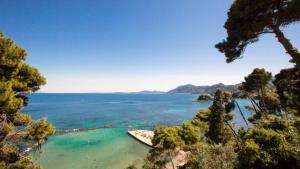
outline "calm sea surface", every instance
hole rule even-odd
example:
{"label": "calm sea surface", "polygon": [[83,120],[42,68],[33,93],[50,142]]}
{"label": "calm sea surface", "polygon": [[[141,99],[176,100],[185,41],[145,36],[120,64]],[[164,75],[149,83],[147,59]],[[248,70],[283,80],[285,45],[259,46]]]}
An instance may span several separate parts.
{"label": "calm sea surface", "polygon": [[[59,129],[65,129],[97,127],[109,125],[114,127],[61,135],[50,137],[46,144],[42,146],[42,155],[35,154],[34,157],[45,169],[93,169],[97,168],[106,169],[122,169],[131,164],[141,166],[142,162],[146,155],[149,148],[128,136],[126,132],[130,129],[152,129],[156,126],[161,125],[180,125],[183,121],[192,119],[199,109],[208,107],[211,103],[209,102],[191,102],[197,98],[197,95],[185,94],[34,94],[30,96],[29,106],[22,111],[29,114],[36,119],[45,117]],[[235,121],[237,126],[243,126],[244,124],[237,110]],[[239,100],[241,108],[250,103],[246,100]],[[243,109],[247,116],[249,116],[249,112]]]}

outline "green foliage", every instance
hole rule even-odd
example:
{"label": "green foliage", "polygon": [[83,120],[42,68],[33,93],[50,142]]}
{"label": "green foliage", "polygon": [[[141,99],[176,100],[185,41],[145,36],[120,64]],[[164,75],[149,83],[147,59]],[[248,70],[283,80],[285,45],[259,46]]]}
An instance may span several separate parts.
{"label": "green foliage", "polygon": [[[205,136],[209,134],[216,136],[221,140],[221,143],[229,143],[232,134],[229,129],[225,124],[229,125],[229,121],[234,117],[230,113],[234,108],[233,101],[230,93],[227,92],[217,91],[215,96],[213,105],[208,109],[201,109],[191,121],[186,121],[180,128],[179,126],[167,127],[164,126],[156,128],[153,140],[152,140],[154,147],[149,153],[143,167],[145,169],[149,169],[162,168],[172,160],[172,156],[176,155],[179,150],[191,151],[192,154],[189,165],[183,167],[194,167],[206,163],[207,165],[223,167],[233,166],[232,165],[237,153],[232,152],[234,149],[225,152],[223,149],[215,149],[215,144],[209,145],[213,142],[206,140],[211,140],[217,143],[214,137],[205,138]],[[214,161],[209,157],[220,158],[224,160],[214,165],[210,165]],[[203,155],[208,156],[201,161],[195,159],[203,156]],[[193,153],[203,150],[204,154],[195,154]],[[215,120],[214,116],[221,118],[221,120]],[[214,128],[210,128],[211,126],[215,126]],[[208,150],[206,152],[202,149]]]}
{"label": "green foliage", "polygon": [[221,91],[217,91],[215,95],[214,101],[212,106],[210,107],[211,113],[209,124],[209,130],[207,134],[208,137],[216,143],[220,143],[225,142],[224,133],[225,124],[224,123],[225,112],[225,108],[223,105],[222,96],[223,98]]}
{"label": "green foliage", "polygon": [[[220,52],[224,53],[229,63],[241,56],[245,48],[250,44],[257,41],[260,35],[267,33],[274,33],[287,52],[292,58],[291,62],[296,63],[295,68],[284,69],[276,76],[274,82],[275,88],[269,84],[272,77],[271,73],[261,69],[255,69],[245,80],[239,88],[251,101],[251,106],[247,106],[247,110],[251,110],[256,113],[251,119],[255,125],[248,128],[239,128],[235,138],[236,142],[233,142],[232,137],[228,139],[228,143],[216,145],[202,139],[202,144],[198,144],[190,149],[191,153],[189,162],[183,168],[251,168],[274,169],[289,168],[293,169],[300,168],[300,105],[300,54],[292,45],[279,28],[300,20],[300,0],[235,0],[228,13],[228,19],[225,24],[228,36],[226,40],[216,45]],[[206,124],[209,129],[205,135],[216,143],[222,143],[228,133],[224,132],[227,126],[231,128],[230,124],[225,127],[224,122],[228,125],[228,120],[232,119],[228,114],[236,106],[230,96],[219,91],[215,96],[213,104],[210,108],[209,113],[198,113],[196,117],[192,119],[192,124],[196,125],[201,124]],[[231,147],[225,151],[221,151],[230,145]],[[258,98],[259,102],[255,102]]]}
{"label": "green foliage", "polygon": [[200,95],[197,99],[197,101],[211,101],[213,98],[211,96],[207,95]]}
{"label": "green foliage", "polygon": [[40,87],[46,83],[45,78],[41,75],[37,69],[25,63],[27,55],[26,51],[22,48],[15,44],[13,40],[9,38],[5,38],[1,32],[0,35],[0,164],[1,168],[10,169],[29,169],[38,168],[29,157],[19,155],[22,152],[21,145],[25,145],[30,142],[35,143],[36,142],[40,144],[48,135],[52,135],[55,131],[54,127],[43,119],[37,122],[36,122],[27,114],[22,114],[21,111],[23,107],[27,105],[28,98],[28,94],[37,91]]}
{"label": "green foliage", "polygon": [[287,69],[282,69],[279,74],[275,75],[275,80],[272,82],[275,84],[277,91],[276,91],[279,96],[282,108],[286,109],[285,110],[294,114],[300,116],[300,73],[299,69],[295,68],[291,68]]}
{"label": "green foliage", "polygon": [[271,33],[275,34],[278,40],[284,47],[287,52],[292,58],[292,62],[300,64],[299,53],[285,37],[279,28],[300,20],[300,4],[299,0],[235,0],[232,5],[228,13],[228,18],[224,26],[227,30],[227,38],[220,43],[216,44],[216,48],[218,48],[220,52],[225,53],[226,59],[227,62],[231,62],[236,59],[240,57],[245,49],[248,45],[257,41],[262,34]]}
{"label": "green foliage", "polygon": [[0,127],[0,136],[1,140],[4,140],[7,135],[14,130],[14,125],[10,123],[5,123],[7,124],[2,124]]}
{"label": "green foliage", "polygon": [[[270,84],[273,75],[263,69],[254,69],[252,73],[245,78],[245,80],[240,87],[240,91],[233,96],[245,96],[249,98],[252,106],[247,106],[247,110],[252,110],[254,114],[250,121],[255,125],[245,128],[238,128],[238,135],[228,122],[234,117],[229,113],[237,106],[243,116],[243,114],[238,104],[236,104],[229,93],[218,91],[216,92],[212,106],[207,110],[202,110],[189,122],[185,122],[182,128],[178,129],[176,133],[180,133],[173,142],[181,142],[176,139],[182,139],[185,148],[191,152],[188,163],[181,168],[190,169],[201,168],[205,169],[216,168],[245,168],[276,169],[289,168],[293,169],[300,168],[300,60],[300,54],[297,50],[284,35],[280,29],[283,27],[295,22],[300,21],[300,0],[235,0],[232,5],[228,13],[228,18],[225,24],[227,31],[227,38],[215,46],[220,52],[224,53],[227,62],[231,62],[240,57],[248,45],[257,41],[262,34],[270,33],[274,34],[279,42],[291,57],[291,62],[296,64],[294,68],[284,69],[276,75],[273,83],[275,87]],[[148,168],[163,168],[165,165],[148,165]],[[156,147],[152,151],[157,152]],[[164,153],[158,153],[159,157]],[[232,134],[227,131],[232,130]],[[200,135],[195,134],[200,131]],[[155,142],[159,142],[160,138]]]}
{"label": "green foliage", "polygon": [[154,135],[155,135],[152,141],[153,145],[158,148],[159,147],[163,148],[164,149],[174,149],[179,146],[183,144],[183,142],[181,138],[179,133],[181,132],[182,128],[178,127],[180,126],[176,126],[170,127],[162,126],[160,127],[159,127],[155,130]]}
{"label": "green foliage", "polygon": [[[231,112],[235,107],[235,103],[230,93],[219,91],[216,92],[212,106],[207,110],[203,109],[199,111],[193,119],[184,123],[182,127],[177,126],[173,127],[163,127],[156,130],[154,138],[156,145],[162,145],[150,151],[150,155],[146,161],[144,168],[151,169],[164,167],[166,163],[170,161],[170,157],[167,149],[177,150],[182,149],[190,152],[188,163],[180,168],[186,169],[203,168],[203,169],[218,168],[252,168],[273,169],[290,168],[295,169],[300,167],[300,117],[288,113],[282,114],[281,110],[285,103],[282,104],[280,97],[280,90],[286,91],[289,86],[285,85],[279,90],[268,86],[272,75],[263,69],[255,69],[252,74],[246,77],[241,89],[249,95],[257,94],[260,101],[252,106],[248,106],[248,110],[259,111],[265,115],[259,117],[254,126],[249,126],[249,128],[239,128],[237,134],[229,122],[233,119]],[[292,109],[290,105],[289,109]]]}
{"label": "green foliage", "polygon": [[[245,77],[245,81],[241,83],[240,90],[246,93],[246,94],[252,103],[252,108],[248,107],[247,107],[249,111],[250,109],[254,110],[254,115],[248,119],[250,122],[255,123],[264,115],[269,114],[280,114],[281,110],[279,96],[275,93],[274,89],[270,88],[269,85],[272,78],[272,74],[264,69],[263,69],[255,68],[252,73]],[[257,104],[256,99],[258,99],[259,101]],[[254,97],[256,98],[255,100]]]}
{"label": "green foliage", "polygon": [[191,124],[196,127],[199,128],[201,134],[206,133],[208,130],[208,126],[209,128],[208,124],[211,111],[208,109],[201,109],[191,121]]}
{"label": "green foliage", "polygon": [[236,90],[238,91],[234,91],[232,94],[232,97],[236,99],[238,98],[245,99],[246,97],[246,95],[242,92],[240,90]]}
{"label": "green foliage", "polygon": [[180,168],[183,169],[233,169],[236,163],[237,155],[234,151],[236,147],[232,144],[221,145],[221,144],[216,145],[212,145],[204,143],[197,147],[192,150],[189,159],[188,163],[182,167]]}
{"label": "green foliage", "polygon": [[266,91],[263,98],[261,99],[263,100],[266,107],[266,111],[267,109],[269,113],[276,114],[281,114],[278,112],[281,112],[281,108],[280,104],[279,95],[273,91],[271,90],[266,90]]}
{"label": "green foliage", "polygon": [[55,132],[55,130],[52,124],[48,123],[45,118],[43,118],[31,125],[28,130],[28,139],[32,140],[37,141],[43,140],[45,138],[49,135],[53,135]]}
{"label": "green foliage", "polygon": [[209,129],[206,135],[209,139],[218,144],[219,143],[225,143],[229,140],[228,129],[226,125],[225,127],[225,122],[227,122],[233,118],[233,117],[230,113],[233,107],[232,103],[230,99],[231,95],[228,93],[217,90],[215,94],[213,103],[211,107],[209,108],[211,113],[210,112],[209,123]]}
{"label": "green foliage", "polygon": [[266,119],[262,120],[260,126],[255,128],[250,129],[246,132],[242,138],[243,144],[241,151],[239,153],[239,168],[260,168],[264,169],[283,168],[299,168],[300,164],[299,133],[297,133],[297,130],[289,125],[288,121],[276,116],[272,115]]}
{"label": "green foliage", "polygon": [[[198,150],[206,149],[208,151],[204,151],[203,150],[204,154],[199,154],[193,157],[194,159],[203,155],[208,155],[213,156],[217,158],[222,158],[224,161],[212,166],[217,166],[222,163],[222,167],[233,165],[232,160],[225,163],[225,161],[232,158],[236,156],[231,151],[225,152],[221,152],[214,148],[215,144],[214,143],[228,143],[232,137],[232,133],[230,133],[229,121],[234,117],[230,114],[234,107],[232,98],[230,93],[218,90],[215,94],[213,105],[208,109],[201,109],[191,121],[186,121],[181,127],[177,126],[170,127],[162,126],[157,128],[154,133],[154,137],[152,141],[154,148],[149,153],[143,167],[145,169],[163,168],[179,150],[191,151]],[[189,167],[199,165],[197,164],[207,163],[207,167],[212,160],[206,157],[203,161],[199,161],[199,163],[190,163]],[[209,146],[212,142],[213,140],[213,146]],[[211,140],[208,144],[207,140]],[[230,146],[233,146],[232,142]],[[204,149],[203,145],[206,145]]]}
{"label": "green foliage", "polygon": [[0,147],[0,155],[1,153],[0,160],[0,168],[3,169],[41,169],[41,167],[35,164],[31,158],[30,157],[26,157],[20,158],[17,153],[16,151],[16,147],[8,144],[5,144]]}
{"label": "green foliage", "polygon": [[203,122],[209,122],[209,119],[211,112],[209,109],[201,109],[196,115],[193,119],[193,120],[191,121],[196,120]]}
{"label": "green foliage", "polygon": [[14,162],[18,160],[18,156],[16,152],[16,147],[9,144],[3,144],[0,148],[0,154],[1,152],[0,160],[1,162],[6,163]]}
{"label": "green foliage", "polygon": [[178,147],[184,146],[184,142],[180,136],[181,131],[182,133],[182,128],[178,126],[169,127],[163,126],[159,126],[154,132],[154,137],[152,141],[154,148],[150,150],[143,167],[145,169],[156,169],[161,168],[167,164],[171,159],[173,155],[177,153]]}
{"label": "green foliage", "polygon": [[191,121],[186,121],[181,127],[177,126],[169,127],[163,126],[156,128],[152,142],[155,148],[150,151],[145,161],[143,168],[146,169],[163,168],[167,163],[171,161],[172,156],[177,154],[178,150],[183,149],[188,149],[198,144],[203,140],[204,134],[208,128],[207,122],[208,124],[209,118],[210,110],[200,110],[195,118]]}
{"label": "green foliage", "polygon": [[200,141],[201,137],[200,139],[200,128],[197,126],[193,125],[193,123],[189,121],[188,121],[183,124],[182,129],[179,134],[181,138],[184,142],[187,145],[191,145],[195,144]]}
{"label": "green foliage", "polygon": [[[22,158],[15,162],[16,163],[11,164],[7,164],[5,167],[5,164],[3,169],[42,169],[42,167],[38,166],[35,164],[34,164],[32,159],[28,157],[24,158]],[[1,167],[1,163],[0,165]]]}
{"label": "green foliage", "polygon": [[244,91],[248,93],[256,92],[260,90],[265,88],[268,83],[269,83],[272,78],[272,74],[269,72],[265,71],[265,69],[263,69],[255,68],[252,73],[245,77],[245,80],[242,84],[240,88]]}

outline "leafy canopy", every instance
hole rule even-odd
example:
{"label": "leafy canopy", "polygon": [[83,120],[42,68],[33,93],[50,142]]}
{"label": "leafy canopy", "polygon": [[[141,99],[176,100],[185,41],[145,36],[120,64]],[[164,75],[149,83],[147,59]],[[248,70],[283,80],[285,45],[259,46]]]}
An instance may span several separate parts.
{"label": "leafy canopy", "polygon": [[54,134],[55,130],[53,126],[44,119],[37,121],[33,120],[28,114],[21,113],[22,108],[28,104],[28,94],[37,91],[40,87],[46,83],[46,79],[41,75],[37,69],[25,63],[27,52],[15,43],[12,39],[4,37],[3,33],[0,32],[0,168],[6,169],[17,168],[40,168],[35,165],[31,158],[27,157],[22,147],[31,146],[36,143],[41,144],[48,135]]}
{"label": "leafy canopy", "polygon": [[220,52],[225,53],[226,59],[227,62],[231,62],[240,57],[247,46],[248,45],[257,41],[262,34],[270,33],[274,33],[278,39],[279,42],[283,45],[286,50],[288,54],[290,54],[294,62],[300,63],[300,55],[298,51],[294,48],[279,29],[281,27],[283,27],[300,20],[300,0],[235,0],[232,5],[228,13],[228,18],[224,26],[226,29],[228,35],[226,39],[216,45]]}

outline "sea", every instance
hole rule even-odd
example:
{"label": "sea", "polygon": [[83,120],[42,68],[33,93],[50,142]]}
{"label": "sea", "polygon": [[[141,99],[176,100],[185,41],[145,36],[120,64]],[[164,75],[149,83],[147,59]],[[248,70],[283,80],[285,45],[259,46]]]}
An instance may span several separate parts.
{"label": "sea", "polygon": [[[141,167],[146,156],[150,148],[127,135],[127,130],[138,129],[143,129],[154,130],[156,126],[166,125],[164,126],[180,125],[185,121],[192,119],[200,109],[208,108],[213,102],[194,102],[198,96],[193,94],[136,94],[114,93],[101,94],[95,93],[70,93],[66,94],[54,93],[36,93],[29,96],[29,105],[22,110],[24,113],[28,113],[35,119],[45,118],[54,125],[59,130],[76,129],[97,128],[97,129],[51,136],[42,147],[41,151],[32,152],[31,154],[36,162],[41,165],[44,169],[123,169],[132,164]],[[234,122],[236,127],[246,126],[237,108],[236,110]],[[243,108],[251,103],[248,100],[238,99],[238,102],[246,116],[250,116],[250,112]]]}

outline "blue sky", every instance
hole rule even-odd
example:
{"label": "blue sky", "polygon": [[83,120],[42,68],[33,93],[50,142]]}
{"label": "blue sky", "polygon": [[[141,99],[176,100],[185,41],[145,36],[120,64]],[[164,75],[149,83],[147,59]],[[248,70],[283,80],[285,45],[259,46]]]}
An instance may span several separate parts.
{"label": "blue sky", "polygon": [[[10,37],[27,50],[29,54],[27,62],[38,68],[47,79],[48,84],[41,89],[44,92],[102,92],[152,90],[168,90],[180,85],[191,83],[197,85],[204,85],[218,83],[233,84],[241,82],[244,76],[248,74],[256,67],[263,67],[275,74],[281,69],[292,66],[288,63],[289,58],[273,35],[262,36],[260,41],[248,47],[243,58],[228,65],[225,61],[225,57],[214,48],[214,44],[220,41],[226,37],[226,31],[223,27],[232,0],[85,0],[53,0],[49,1],[33,0],[1,0],[0,13],[0,29],[6,36]],[[300,24],[294,24],[283,30],[286,35],[296,47],[300,48]]]}

